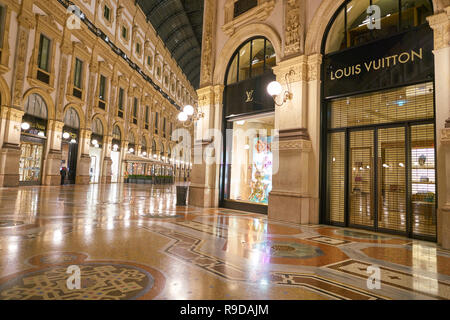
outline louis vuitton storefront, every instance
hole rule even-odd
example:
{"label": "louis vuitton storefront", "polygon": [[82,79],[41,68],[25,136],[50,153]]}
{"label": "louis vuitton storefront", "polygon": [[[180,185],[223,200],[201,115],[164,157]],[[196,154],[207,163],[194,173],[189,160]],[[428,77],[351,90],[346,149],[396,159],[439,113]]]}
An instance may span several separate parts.
{"label": "louis vuitton storefront", "polygon": [[274,134],[274,101],[267,93],[266,88],[268,84],[275,79],[272,69],[276,62],[275,52],[271,44],[266,38],[257,37],[248,40],[238,48],[229,63],[225,83],[223,128],[225,140],[224,160],[225,164],[221,173],[221,206],[248,211],[267,213],[268,195],[272,188],[272,154],[271,147]]}
{"label": "louis vuitton storefront", "polygon": [[377,1],[382,9],[382,16],[369,29],[366,11],[369,1],[346,1],[329,25],[323,44],[322,87],[322,131],[321,184],[321,220],[329,224],[361,228],[432,240],[436,240],[436,203],[437,199],[436,176],[434,69],[433,44],[433,34],[425,19],[433,13],[431,1]]}

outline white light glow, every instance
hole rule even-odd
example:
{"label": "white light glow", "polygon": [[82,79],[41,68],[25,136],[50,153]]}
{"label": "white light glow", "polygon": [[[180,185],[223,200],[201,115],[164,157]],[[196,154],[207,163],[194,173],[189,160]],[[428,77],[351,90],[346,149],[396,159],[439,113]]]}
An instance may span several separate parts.
{"label": "white light glow", "polygon": [[67,139],[71,136],[70,135],[68,132],[64,132],[63,134],[63,138],[66,139]]}
{"label": "white light glow", "polygon": [[192,105],[186,105],[183,110],[184,113],[188,116],[192,116],[194,113],[194,109]]}
{"label": "white light glow", "polygon": [[179,121],[183,122],[187,121],[188,117],[188,115],[186,113],[182,112],[180,114],[179,112],[178,119]]}
{"label": "white light glow", "polygon": [[271,81],[267,87],[267,92],[272,96],[276,96],[280,95],[282,91],[282,87],[280,83],[276,81]]}
{"label": "white light glow", "polygon": [[30,128],[30,124],[26,122],[24,122],[21,124],[21,128],[24,130],[28,130]]}

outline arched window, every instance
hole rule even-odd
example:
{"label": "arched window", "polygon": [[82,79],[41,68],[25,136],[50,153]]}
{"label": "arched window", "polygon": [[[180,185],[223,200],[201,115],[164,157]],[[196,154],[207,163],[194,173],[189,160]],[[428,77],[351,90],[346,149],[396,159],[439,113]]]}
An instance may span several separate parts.
{"label": "arched window", "polygon": [[64,119],[64,122],[65,126],[75,129],[79,129],[80,125],[80,121],[79,116],[77,112],[74,108],[69,108],[66,112]]}
{"label": "arched window", "polygon": [[119,141],[121,140],[121,131],[120,129],[116,124],[113,129],[113,139]]}
{"label": "arched window", "polygon": [[160,153],[161,157],[164,156],[165,148],[164,149],[164,145],[161,141],[160,148]]}
{"label": "arched window", "polygon": [[[329,27],[324,50],[326,54],[366,43],[370,41],[390,36],[396,33],[411,29],[426,23],[426,17],[433,13],[432,2],[429,0],[347,0],[337,12]],[[375,9],[380,8],[379,12],[371,10],[370,5],[377,6]]]}
{"label": "arched window", "polygon": [[267,72],[271,71],[272,67],[276,65],[276,55],[272,44],[265,37],[257,37],[249,40],[241,45],[236,51],[230,61],[227,72],[226,79],[226,85],[229,85],[233,83],[257,77]]}
{"label": "arched window", "polygon": [[130,131],[129,138],[129,144],[135,144],[135,137],[133,133],[131,132]]}
{"label": "arched window", "polygon": [[33,93],[29,95],[27,101],[25,105],[25,113],[32,116],[43,119],[47,119],[48,115],[47,106],[43,98],[38,94]]}
{"label": "arched window", "polygon": [[142,151],[146,151],[147,147],[147,142],[145,137],[143,136],[141,140],[141,147]]}
{"label": "arched window", "polygon": [[103,136],[103,126],[101,120],[99,118],[95,118],[92,122],[92,133],[96,135]]}
{"label": "arched window", "polygon": [[156,143],[154,139],[152,142],[152,154],[155,155],[156,155],[157,152]]}

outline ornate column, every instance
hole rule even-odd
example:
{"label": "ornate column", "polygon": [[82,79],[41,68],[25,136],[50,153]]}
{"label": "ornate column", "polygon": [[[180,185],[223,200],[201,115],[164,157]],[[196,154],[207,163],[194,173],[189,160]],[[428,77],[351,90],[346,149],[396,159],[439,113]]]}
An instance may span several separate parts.
{"label": "ornate column", "polygon": [[[217,207],[219,198],[219,187],[218,189],[219,178],[218,171],[220,166],[217,165],[215,160],[216,152],[220,153],[220,147],[213,151],[214,143],[214,138],[218,139],[211,134],[210,130],[215,128],[220,130],[220,126],[216,127],[216,123],[220,120],[215,121],[218,116],[215,104],[216,98],[215,89],[212,85],[197,90],[199,101],[198,106],[204,114],[204,118],[197,121],[193,139],[194,143],[194,157],[189,196],[189,203],[195,206],[204,207]],[[184,165],[182,180],[186,175],[186,170]],[[180,161],[185,161],[184,156]],[[205,151],[209,148],[209,152]]]}
{"label": "ornate column", "polygon": [[91,135],[92,131],[89,129],[84,128],[80,130],[79,152],[80,156],[79,156],[77,164],[76,179],[76,184],[89,184],[90,180],[89,170],[90,168],[90,162],[91,160],[89,154]]}
{"label": "ornate column", "polygon": [[293,223],[306,224],[318,222],[318,198],[315,188],[314,180],[318,177],[314,163],[313,146],[308,130],[308,57],[304,55],[290,58],[281,62],[273,69],[279,83],[292,94],[292,100],[289,100],[281,106],[276,106],[275,113],[275,128],[279,130],[279,141],[275,141],[272,147],[274,154],[274,169],[272,181],[273,186],[269,196],[269,218]]}
{"label": "ornate column", "polygon": [[112,177],[112,161],[111,157],[112,143],[113,138],[112,135],[105,135],[103,138],[103,151],[104,155],[102,169],[103,167],[102,174],[100,181],[102,183],[111,183]]}
{"label": "ornate column", "polygon": [[450,80],[450,5],[441,12],[432,16],[427,18],[430,25],[434,32],[434,44],[435,72],[435,93],[436,123],[437,173],[438,210],[437,215],[438,237],[438,243],[446,249],[450,249],[450,92],[449,88]]}
{"label": "ornate column", "polygon": [[11,106],[1,106],[1,125],[0,140],[1,144],[0,155],[0,186],[10,187],[11,186],[18,186],[19,180],[20,141],[22,117],[24,113],[23,94],[26,75],[26,58],[28,50],[28,41],[30,29],[34,29],[34,16],[32,12],[32,0],[24,0],[21,5],[21,10],[18,19],[18,28],[16,37],[16,45],[13,74],[11,85]]}
{"label": "ornate column", "polygon": [[47,156],[44,162],[44,168],[42,184],[45,185],[59,185],[61,182],[60,170],[61,160],[61,149],[62,133],[64,125],[64,122],[56,120],[49,120],[48,123],[47,135],[48,137],[49,151]]}

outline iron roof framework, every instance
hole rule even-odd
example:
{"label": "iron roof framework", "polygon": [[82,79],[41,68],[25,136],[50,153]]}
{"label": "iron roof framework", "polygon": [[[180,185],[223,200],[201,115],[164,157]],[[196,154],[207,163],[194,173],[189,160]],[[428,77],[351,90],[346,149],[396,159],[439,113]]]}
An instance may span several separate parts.
{"label": "iron roof framework", "polygon": [[136,2],[142,9],[160,37],[194,88],[198,90],[200,78],[201,52],[203,24],[203,14],[204,0],[136,0]]}

